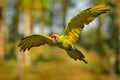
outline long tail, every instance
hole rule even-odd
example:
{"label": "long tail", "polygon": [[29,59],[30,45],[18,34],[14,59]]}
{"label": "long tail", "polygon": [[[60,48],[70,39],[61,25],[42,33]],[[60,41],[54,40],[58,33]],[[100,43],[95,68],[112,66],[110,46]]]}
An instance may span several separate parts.
{"label": "long tail", "polygon": [[87,61],[84,59],[85,57],[79,49],[75,48],[75,50],[71,51],[66,50],[66,51],[70,57],[74,59],[76,62],[77,59],[86,63],[87,65]]}

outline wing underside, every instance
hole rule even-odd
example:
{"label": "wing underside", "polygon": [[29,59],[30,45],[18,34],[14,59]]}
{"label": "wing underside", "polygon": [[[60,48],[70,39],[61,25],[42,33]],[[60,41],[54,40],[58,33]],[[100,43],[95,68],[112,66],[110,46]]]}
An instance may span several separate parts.
{"label": "wing underside", "polygon": [[31,35],[26,37],[21,40],[18,46],[20,47],[20,51],[24,51],[23,52],[26,50],[30,50],[32,46],[33,47],[36,47],[46,44],[52,45],[52,39],[50,37],[40,34],[34,34],[36,35]]}

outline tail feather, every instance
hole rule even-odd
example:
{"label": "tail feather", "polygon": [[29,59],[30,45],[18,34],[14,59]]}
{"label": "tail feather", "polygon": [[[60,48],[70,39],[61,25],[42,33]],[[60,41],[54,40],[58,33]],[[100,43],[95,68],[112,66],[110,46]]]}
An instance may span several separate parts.
{"label": "tail feather", "polygon": [[74,59],[76,62],[77,59],[82,61],[86,63],[88,62],[84,59],[85,57],[80,50],[79,50],[75,48],[75,50],[71,51],[66,50],[66,51],[70,57]]}

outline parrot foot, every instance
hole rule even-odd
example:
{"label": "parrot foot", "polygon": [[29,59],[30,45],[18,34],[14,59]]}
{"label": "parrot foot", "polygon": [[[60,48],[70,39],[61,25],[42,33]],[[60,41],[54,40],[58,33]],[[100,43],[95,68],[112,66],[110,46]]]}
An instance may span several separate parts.
{"label": "parrot foot", "polygon": [[75,47],[74,46],[70,46],[68,50],[70,51],[74,51],[75,49]]}

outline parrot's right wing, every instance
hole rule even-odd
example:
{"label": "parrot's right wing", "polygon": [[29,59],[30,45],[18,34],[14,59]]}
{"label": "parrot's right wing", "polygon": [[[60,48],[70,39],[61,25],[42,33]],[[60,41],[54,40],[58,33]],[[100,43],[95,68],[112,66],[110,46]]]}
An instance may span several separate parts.
{"label": "parrot's right wing", "polygon": [[36,35],[31,35],[26,37],[21,40],[18,46],[19,48],[20,46],[20,51],[24,51],[23,52],[28,49],[29,51],[32,47],[36,47],[46,44],[53,45],[52,40],[51,38],[45,35],[41,34],[34,34]]}

